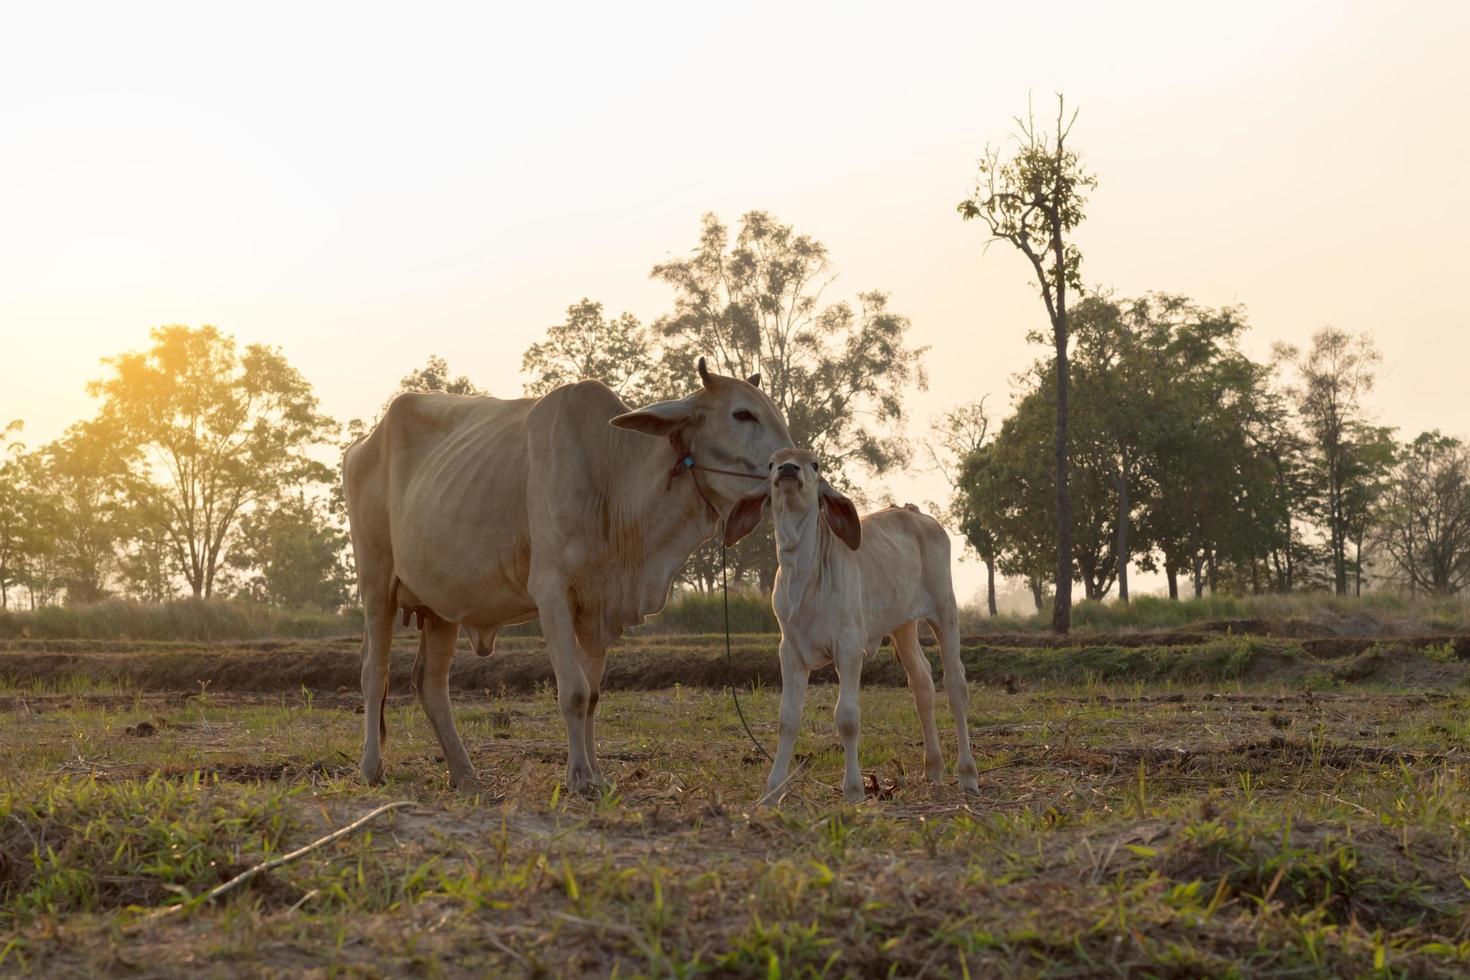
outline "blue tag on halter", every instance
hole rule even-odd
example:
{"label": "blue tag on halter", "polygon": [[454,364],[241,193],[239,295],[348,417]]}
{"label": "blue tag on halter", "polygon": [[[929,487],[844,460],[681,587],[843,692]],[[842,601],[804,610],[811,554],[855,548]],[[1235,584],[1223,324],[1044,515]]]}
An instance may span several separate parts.
{"label": "blue tag on halter", "polygon": [[690,456],[685,456],[682,461],[682,462],[686,469],[692,469],[694,465],[694,459]]}

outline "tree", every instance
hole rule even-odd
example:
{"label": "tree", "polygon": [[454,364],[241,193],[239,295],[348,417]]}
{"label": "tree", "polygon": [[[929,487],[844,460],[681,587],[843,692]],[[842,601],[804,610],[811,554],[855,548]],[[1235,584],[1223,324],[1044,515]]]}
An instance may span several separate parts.
{"label": "tree", "polygon": [[[653,324],[662,339],[660,357],[670,370],[681,370],[703,353],[718,371],[738,378],[760,373],[762,386],[781,410],[796,445],[812,449],[821,459],[824,473],[835,485],[852,487],[855,468],[877,476],[908,460],[911,451],[903,432],[903,399],[911,390],[928,385],[920,362],[924,349],[907,346],[908,319],[888,308],[887,296],[878,290],[859,294],[855,303],[823,303],[823,294],[833,278],[824,245],[763,211],[745,213],[733,242],[726,227],[712,213],[703,216],[700,237],[691,256],[656,264],[650,275],[675,289],[674,311]],[[730,554],[737,581],[753,572],[764,590],[770,589],[776,564],[768,528],[745,539]],[[697,569],[695,580],[717,581],[718,554],[697,551],[689,567]]]}
{"label": "tree", "polygon": [[1470,586],[1470,451],[1462,440],[1427,431],[1401,449],[1399,463],[1385,489],[1378,512],[1378,537],[1411,592],[1451,595]]}
{"label": "tree", "polygon": [[1349,449],[1345,467],[1342,506],[1345,542],[1353,545],[1353,555],[1350,563],[1352,571],[1352,593],[1360,596],[1362,589],[1365,541],[1371,545],[1379,502],[1386,492],[1397,455],[1397,447],[1392,428],[1356,423],[1350,427]]}
{"label": "tree", "polygon": [[124,550],[119,559],[118,574],[123,587],[129,596],[144,602],[161,603],[176,597],[177,564],[169,537],[162,529],[148,522],[145,515],[134,509],[127,512],[124,519],[128,528]]}
{"label": "tree", "polygon": [[1347,595],[1349,561],[1346,553],[1352,525],[1351,502],[1355,484],[1371,475],[1355,465],[1355,438],[1365,431],[1363,400],[1375,383],[1374,370],[1380,358],[1368,335],[1356,336],[1330,326],[1315,333],[1310,349],[1304,352],[1291,345],[1277,344],[1277,358],[1295,368],[1298,380],[1289,390],[1309,440],[1311,461],[1321,489],[1312,502],[1314,515],[1327,533],[1336,595]]}
{"label": "tree", "polygon": [[139,450],[129,490],[147,521],[168,537],[178,568],[196,597],[212,595],[215,577],[239,521],[250,509],[276,501],[286,488],[333,479],[330,469],[309,456],[309,449],[328,440],[337,426],[319,411],[310,385],[277,349],[252,344],[239,353],[233,339],[213,327],[164,326],[151,331],[152,345],[146,352],[130,352],[104,361],[112,373],[89,387],[103,402],[100,418],[115,427],[126,444]]}
{"label": "tree", "polygon": [[745,213],[733,244],[726,229],[712,213],[703,217],[700,239],[690,257],[657,264],[650,275],[675,289],[675,311],[655,322],[664,344],[663,356],[684,367],[704,351],[721,372],[741,378],[759,372],[762,386],[782,411],[795,443],[819,454],[825,474],[838,483],[850,478],[851,463],[876,476],[909,459],[909,446],[903,435],[903,397],[928,385],[920,363],[923,350],[907,347],[908,318],[888,309],[886,295],[875,290],[859,294],[856,305],[841,301],[823,306],[821,297],[831,280],[826,247],[763,211]]}
{"label": "tree", "polygon": [[639,406],[677,395],[677,386],[687,371],[672,377],[667,369],[668,359],[659,359],[656,338],[629,312],[614,318],[605,317],[602,304],[585,298],[567,309],[566,322],[548,328],[546,339],[529,347],[523,356],[522,370],[533,379],[525,384],[525,394],[538,397],[560,386],[589,378],[603,382],[631,406]]}
{"label": "tree", "polygon": [[1071,507],[1068,478],[1068,289],[1081,293],[1080,252],[1067,238],[1084,218],[1085,192],[1096,186],[1096,179],[1082,168],[1080,157],[1066,146],[1076,114],[1066,117],[1063,98],[1058,95],[1058,117],[1053,135],[1038,129],[1033,116],[1016,120],[1018,149],[1013,157],[1003,159],[998,148],[988,147],[980,162],[977,191],[957,206],[963,219],[981,219],[987,224],[991,241],[1005,241],[1020,251],[1030,263],[1050,320],[1055,356],[1055,405],[1054,486],[1056,525],[1056,595],[1053,610],[1053,629],[1061,635],[1070,630],[1072,566]]}
{"label": "tree", "polygon": [[981,486],[989,474],[979,469],[970,469],[971,463],[985,446],[991,423],[983,399],[962,404],[942,414],[931,422],[932,443],[928,447],[933,462],[950,487],[951,497],[943,512],[948,526],[958,529],[987,568],[987,605],[991,618],[998,614],[995,576],[998,544],[993,530],[978,518],[971,504],[971,494],[989,491]]}
{"label": "tree", "polygon": [[228,556],[227,565],[240,576],[240,594],[252,600],[284,608],[336,610],[349,600],[350,578],[346,559],[347,535],[331,521],[330,516],[302,491],[269,506],[258,507],[241,520],[237,543]]}
{"label": "tree", "polygon": [[1048,490],[1053,477],[1045,450],[1051,435],[1048,414],[1049,404],[1038,398],[1022,399],[1015,413],[1003,422],[997,435],[966,459],[960,479],[964,502],[963,534],[976,550],[993,553],[996,567],[1005,576],[1026,580],[1038,612],[1042,610],[1044,586],[1055,551],[1055,521]]}
{"label": "tree", "polygon": [[119,542],[126,537],[124,497],[132,452],[118,430],[106,418],[72,425],[62,438],[44,448],[42,477],[53,520],[51,530],[59,577],[69,603],[91,603],[107,597],[118,566]]}
{"label": "tree", "polygon": [[9,592],[21,582],[29,532],[32,526],[29,502],[30,489],[23,477],[22,457],[25,445],[17,438],[23,427],[23,422],[17,418],[0,428],[0,610],[9,609]]}
{"label": "tree", "polygon": [[430,354],[424,367],[411,371],[400,379],[398,392],[419,391],[442,391],[450,394],[469,395],[481,395],[486,393],[479,388],[464,374],[452,378],[446,359],[436,354]]}

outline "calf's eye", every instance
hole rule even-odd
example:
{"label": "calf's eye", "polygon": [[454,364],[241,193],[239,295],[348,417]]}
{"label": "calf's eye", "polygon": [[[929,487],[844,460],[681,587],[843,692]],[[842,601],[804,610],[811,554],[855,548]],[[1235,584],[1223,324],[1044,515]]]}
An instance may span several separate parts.
{"label": "calf's eye", "polygon": [[744,422],[753,422],[756,420],[754,414],[749,411],[744,409],[734,411],[733,416],[736,420]]}

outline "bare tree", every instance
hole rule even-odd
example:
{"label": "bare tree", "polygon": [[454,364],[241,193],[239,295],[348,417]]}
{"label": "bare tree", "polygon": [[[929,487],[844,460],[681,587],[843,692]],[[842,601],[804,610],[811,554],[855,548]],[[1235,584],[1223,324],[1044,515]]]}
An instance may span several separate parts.
{"label": "bare tree", "polygon": [[1403,448],[1399,465],[1385,492],[1379,512],[1379,538],[1411,591],[1449,596],[1470,585],[1470,449],[1460,440],[1428,431]]}
{"label": "bare tree", "polygon": [[979,555],[987,570],[987,603],[990,616],[997,616],[996,572],[997,550],[994,531],[972,512],[964,478],[971,468],[971,462],[984,448],[992,422],[985,408],[985,397],[975,401],[961,404],[930,421],[931,439],[925,446],[935,467],[951,488],[950,500],[944,509],[947,526],[960,529],[972,549]]}
{"label": "bare tree", "polygon": [[1077,114],[1066,115],[1063,96],[1058,95],[1058,113],[1053,134],[1039,129],[1032,114],[1016,119],[1015,152],[1006,158],[997,147],[988,147],[980,162],[976,192],[957,206],[962,218],[984,220],[990,232],[990,241],[1006,241],[1020,251],[1031,265],[1049,317],[1055,353],[1056,390],[1055,479],[1057,533],[1056,588],[1052,627],[1059,635],[1069,632],[1073,575],[1071,513],[1068,479],[1068,289],[1080,294],[1080,251],[1067,238],[1084,218],[1085,191],[1096,186],[1096,179],[1083,169],[1079,155],[1066,146]]}
{"label": "bare tree", "polygon": [[1295,367],[1298,379],[1288,388],[1311,444],[1311,458],[1318,484],[1314,510],[1328,534],[1336,595],[1348,595],[1348,568],[1347,547],[1353,523],[1352,502],[1358,471],[1358,433],[1365,432],[1363,399],[1373,388],[1379,355],[1368,334],[1354,335],[1330,326],[1317,331],[1307,352],[1286,344],[1276,345],[1277,358]]}

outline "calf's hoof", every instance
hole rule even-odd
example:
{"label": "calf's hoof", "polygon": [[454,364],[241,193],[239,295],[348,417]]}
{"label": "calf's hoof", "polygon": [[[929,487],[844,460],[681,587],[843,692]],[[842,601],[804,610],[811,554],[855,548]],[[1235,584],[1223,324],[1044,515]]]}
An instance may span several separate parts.
{"label": "calf's hoof", "polygon": [[972,768],[968,771],[961,771],[959,778],[960,784],[963,792],[969,795],[979,795],[978,778],[977,772]]}

